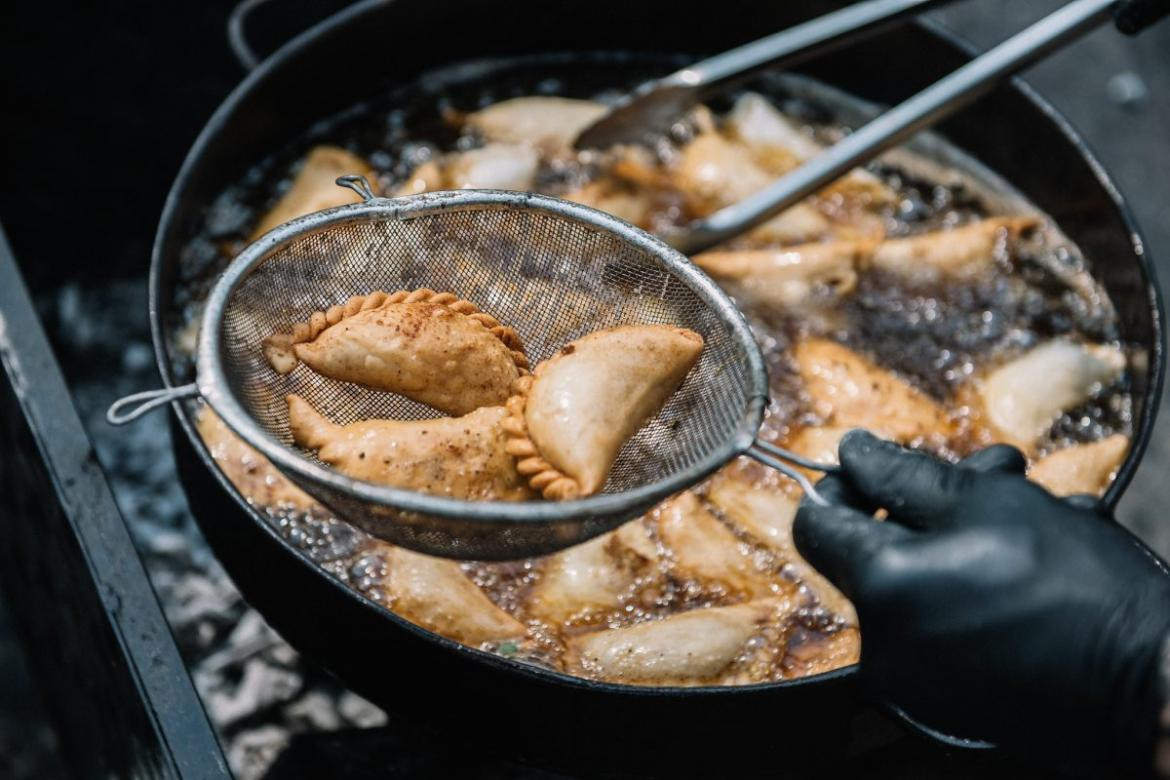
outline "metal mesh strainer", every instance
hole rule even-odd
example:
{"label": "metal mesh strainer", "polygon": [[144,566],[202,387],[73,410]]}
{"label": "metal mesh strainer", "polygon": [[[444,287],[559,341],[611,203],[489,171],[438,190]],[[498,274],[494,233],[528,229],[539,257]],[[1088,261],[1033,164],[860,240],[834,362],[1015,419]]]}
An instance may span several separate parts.
{"label": "metal mesh strainer", "polygon": [[[209,296],[203,317],[194,385],[136,394],[110,408],[110,422],[121,423],[167,401],[199,393],[232,430],[270,459],[290,479],[348,521],[377,536],[423,552],[455,558],[502,559],[545,553],[584,541],[646,511],[656,503],[708,475],[737,454],[747,453],[809,484],[777,456],[807,467],[822,468],[755,439],[766,401],[767,383],[762,356],[746,323],[727,296],[679,252],[629,224],[588,207],[536,194],[484,190],[434,193],[399,199],[375,199],[362,180],[346,177],[338,181],[361,192],[365,202],[312,214],[281,226],[254,242],[234,260]],[[706,339],[699,361],[659,415],[624,445],[601,494],[569,502],[475,502],[422,494],[351,479],[292,445],[285,395],[294,392],[339,424],[374,418],[407,420],[441,416],[434,409],[403,397],[329,379],[302,365],[283,377],[270,368],[260,347],[265,337],[288,330],[313,312],[373,291],[423,288],[450,292],[471,301],[520,333],[533,366],[570,341],[602,328],[633,324],[666,324],[693,329]],[[125,415],[119,410],[132,402],[141,405]]]}

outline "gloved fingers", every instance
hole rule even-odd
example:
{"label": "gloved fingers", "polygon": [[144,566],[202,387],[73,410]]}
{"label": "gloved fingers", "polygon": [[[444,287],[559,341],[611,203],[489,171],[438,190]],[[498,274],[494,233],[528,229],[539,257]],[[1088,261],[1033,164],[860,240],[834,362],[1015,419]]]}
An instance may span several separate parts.
{"label": "gloved fingers", "polygon": [[972,454],[960,461],[959,465],[966,469],[982,473],[999,472],[1022,475],[1026,474],[1027,464],[1027,459],[1018,449],[1006,444],[995,444]]}
{"label": "gloved fingers", "polygon": [[862,494],[861,494],[839,475],[829,474],[819,480],[816,484],[817,491],[831,504],[851,508],[862,512],[871,516],[878,508],[869,503]]}
{"label": "gloved fingers", "polygon": [[[822,507],[806,499],[802,502],[794,521],[793,532],[795,545],[803,557],[847,595],[852,597],[860,574],[877,551],[889,544],[909,536],[910,532],[901,526],[877,520],[870,513],[840,504]],[[849,489],[839,485],[838,477],[825,477],[818,486],[823,495],[834,496]]]}
{"label": "gloved fingers", "polygon": [[1103,508],[1103,504],[1098,496],[1091,494],[1075,494],[1063,497],[1063,502],[1068,505],[1076,508],[1089,510],[1097,513],[1101,513]]}
{"label": "gloved fingers", "polygon": [[890,519],[915,528],[926,529],[937,527],[944,523],[957,498],[958,491],[972,472],[943,462],[927,455],[878,438],[863,430],[853,430],[846,434],[839,446],[839,458],[845,475],[851,485],[869,504],[885,508],[890,514]]}

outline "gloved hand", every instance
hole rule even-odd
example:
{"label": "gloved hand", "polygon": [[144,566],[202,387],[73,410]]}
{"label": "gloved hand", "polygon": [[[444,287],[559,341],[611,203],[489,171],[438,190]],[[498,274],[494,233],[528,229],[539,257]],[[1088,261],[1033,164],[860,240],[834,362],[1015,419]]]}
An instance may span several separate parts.
{"label": "gloved hand", "polygon": [[[841,474],[824,478],[817,486],[835,506],[824,508],[806,501],[795,518],[794,535],[800,553],[839,587],[856,605],[862,634],[861,676],[872,692],[925,725],[955,736],[987,740],[1063,768],[1109,767],[1149,774],[1160,701],[1157,667],[1170,622],[1170,577],[1161,561],[1089,499],[1059,499],[1022,477],[1026,463],[1020,452],[1003,444],[986,449],[953,466],[854,430],[840,442]],[[884,522],[871,514],[879,506],[890,513]]]}

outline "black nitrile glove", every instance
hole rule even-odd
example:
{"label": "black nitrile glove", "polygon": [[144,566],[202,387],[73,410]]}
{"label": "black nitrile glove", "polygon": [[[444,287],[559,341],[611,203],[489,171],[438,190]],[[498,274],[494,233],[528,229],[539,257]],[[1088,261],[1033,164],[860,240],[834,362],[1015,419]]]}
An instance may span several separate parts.
{"label": "black nitrile glove", "polygon": [[[840,442],[841,475],[825,477],[818,486],[835,505],[826,509],[806,501],[795,518],[795,545],[808,561],[836,583],[857,607],[862,635],[861,675],[871,691],[929,727],[960,737],[991,741],[1054,766],[1081,771],[1107,767],[1145,774],[1151,773],[1158,711],[1157,665],[1170,623],[1170,580],[1163,562],[1086,498],[1060,500],[1023,477],[1025,462],[1018,450],[999,444],[952,466],[856,430]],[[880,507],[890,512],[887,520],[875,520],[871,511]]]}

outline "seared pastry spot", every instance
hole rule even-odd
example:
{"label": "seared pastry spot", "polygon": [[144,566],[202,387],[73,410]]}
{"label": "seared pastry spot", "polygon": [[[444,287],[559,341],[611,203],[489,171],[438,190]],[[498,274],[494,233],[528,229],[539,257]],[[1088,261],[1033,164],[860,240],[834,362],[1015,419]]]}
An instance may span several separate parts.
{"label": "seared pastry spot", "polygon": [[299,396],[291,395],[287,397],[292,436],[297,446],[316,451],[320,460],[357,479],[432,494],[472,500],[521,500],[533,497],[525,479],[517,472],[514,460],[505,450],[507,439],[501,426],[507,412],[500,406],[480,408],[462,417],[408,421],[369,420],[341,426],[330,421]]}
{"label": "seared pastry spot", "polygon": [[517,458],[517,471],[529,478],[530,486],[548,499],[559,500],[591,495],[602,488],[623,443],[657,413],[696,362],[703,347],[703,338],[691,330],[659,325],[617,327],[595,332],[565,346],[558,354],[538,365],[533,376],[518,379],[507,402],[509,417],[503,426],[509,437],[508,452]]}
{"label": "seared pastry spot", "polygon": [[353,297],[344,303],[316,313],[287,333],[276,334],[264,340],[263,351],[270,365],[280,374],[291,372],[300,360],[323,376],[401,394],[450,414],[462,414],[483,406],[501,404],[507,399],[512,382],[527,372],[528,363],[518,333],[454,294],[423,289],[413,291],[379,292]]}
{"label": "seared pastry spot", "polygon": [[826,672],[851,664],[857,663],[860,658],[861,640],[859,629],[855,626],[845,626],[829,634],[811,635],[795,625],[789,632],[784,663],[786,673],[795,677],[809,676]]}

